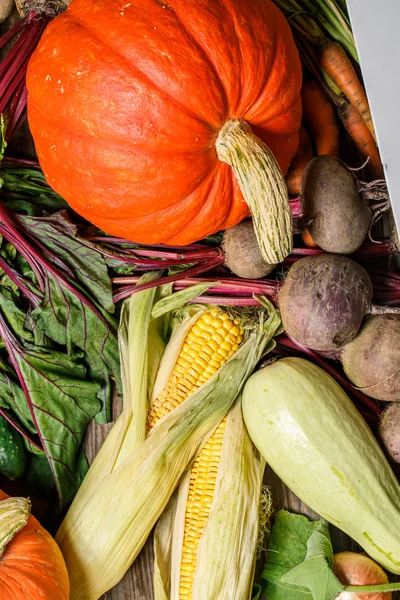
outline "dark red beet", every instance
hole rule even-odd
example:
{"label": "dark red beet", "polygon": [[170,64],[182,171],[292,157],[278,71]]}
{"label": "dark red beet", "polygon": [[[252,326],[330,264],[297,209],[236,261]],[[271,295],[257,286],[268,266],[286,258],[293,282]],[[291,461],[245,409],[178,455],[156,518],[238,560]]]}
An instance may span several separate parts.
{"label": "dark red beet", "polygon": [[400,403],[396,402],[389,405],[382,413],[380,419],[378,430],[378,435],[390,459],[396,463],[400,463]]}
{"label": "dark red beet", "polygon": [[316,244],[327,252],[339,254],[352,254],[361,246],[369,230],[373,215],[372,211],[358,190],[356,178],[343,161],[333,156],[327,155],[319,155],[309,162],[303,174],[301,188],[301,207],[310,234]]}
{"label": "dark red beet", "polygon": [[279,292],[279,306],[285,331],[298,342],[309,348],[316,350],[333,350],[341,347],[354,338],[359,331],[364,316],[371,312],[373,288],[368,273],[359,265],[347,257],[327,254],[304,257],[292,266]]}
{"label": "dark red beet", "polygon": [[394,314],[383,314],[370,317],[366,320],[357,336],[343,348],[341,355],[341,361],[346,374],[355,387],[360,388],[364,393],[373,398],[384,401],[400,401],[400,315]]}
{"label": "dark red beet", "polygon": [[265,261],[262,255],[259,247],[252,220],[245,220],[237,225],[225,231],[223,237],[222,246],[225,253],[225,263],[230,270],[239,277],[243,278],[254,279],[262,278],[275,269],[276,265],[270,264]]}

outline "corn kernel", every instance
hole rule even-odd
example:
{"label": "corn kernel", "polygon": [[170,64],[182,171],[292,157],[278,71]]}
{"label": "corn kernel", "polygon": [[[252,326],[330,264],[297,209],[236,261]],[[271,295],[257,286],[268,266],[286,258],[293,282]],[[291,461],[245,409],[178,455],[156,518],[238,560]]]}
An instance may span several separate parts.
{"label": "corn kernel", "polygon": [[199,542],[206,525],[211,508],[217,479],[219,460],[221,454],[226,421],[226,417],[220,424],[203,448],[193,465],[190,478],[189,489],[185,518],[185,524],[180,576],[180,585],[179,594],[180,600],[191,600],[193,583],[197,560],[197,551]]}
{"label": "corn kernel", "polygon": [[243,332],[237,320],[232,321],[228,314],[215,307],[203,313],[188,333],[182,346],[180,354],[165,387],[150,408],[147,425],[149,430],[156,424],[158,420],[167,414],[210,378],[236,351],[243,338]]}

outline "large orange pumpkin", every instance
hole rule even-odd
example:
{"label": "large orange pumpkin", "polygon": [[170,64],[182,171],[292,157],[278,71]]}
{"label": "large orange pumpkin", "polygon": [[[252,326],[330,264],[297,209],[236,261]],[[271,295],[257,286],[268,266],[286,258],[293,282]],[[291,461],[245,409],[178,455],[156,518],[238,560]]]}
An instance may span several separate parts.
{"label": "large orange pumpkin", "polygon": [[29,514],[29,504],[24,498],[11,498],[0,489],[0,599],[5,600],[69,600],[70,594],[70,588],[69,579],[65,563],[60,550],[55,541],[33,516]]}
{"label": "large orange pumpkin", "polygon": [[[106,232],[143,243],[187,244],[220,230],[231,227],[250,214],[232,168],[217,157],[216,142],[224,125],[233,120],[244,119],[272,151],[284,174],[297,148],[301,114],[300,100],[301,66],[289,25],[277,7],[269,0],[73,0],[69,7],[48,26],[30,62],[27,79],[28,91],[28,115],[40,162],[49,183],[80,214]],[[252,206],[252,210],[258,221],[257,207]]]}

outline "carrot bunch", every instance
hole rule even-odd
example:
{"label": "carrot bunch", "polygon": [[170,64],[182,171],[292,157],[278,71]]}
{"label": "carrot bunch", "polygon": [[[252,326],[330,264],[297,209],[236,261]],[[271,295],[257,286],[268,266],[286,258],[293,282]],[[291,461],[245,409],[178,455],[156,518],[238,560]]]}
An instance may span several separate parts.
{"label": "carrot bunch", "polygon": [[336,102],[342,122],[362,156],[369,161],[369,169],[372,176],[378,178],[383,178],[383,170],[376,142],[376,137],[368,100],[363,86],[359,79],[355,70],[343,48],[337,42],[328,41],[319,48],[319,63],[328,75],[341,91],[345,98],[337,98]]}
{"label": "carrot bunch", "polygon": [[[308,71],[314,75],[315,79],[306,79],[302,91],[304,120],[303,125],[311,135],[316,153],[339,156],[339,129],[337,114],[364,160],[368,160],[368,169],[372,178],[383,178],[383,170],[376,142],[376,138],[369,103],[362,83],[356,71],[358,58],[348,16],[341,1],[335,0],[273,0],[283,11],[292,26],[297,44],[304,64]],[[294,167],[299,178],[298,157],[295,158],[287,178],[291,185],[290,193],[298,193],[299,187],[293,187]],[[304,154],[304,136],[299,148],[300,159]]]}

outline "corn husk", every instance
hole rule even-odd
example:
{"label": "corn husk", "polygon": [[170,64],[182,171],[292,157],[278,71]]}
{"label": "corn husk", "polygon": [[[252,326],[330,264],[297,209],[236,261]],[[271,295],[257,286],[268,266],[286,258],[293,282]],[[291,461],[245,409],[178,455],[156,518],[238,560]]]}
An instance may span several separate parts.
{"label": "corn husk", "polygon": [[[192,593],[193,600],[246,600],[251,598],[252,586],[258,542],[259,522],[259,511],[262,493],[262,481],[265,463],[253,445],[246,431],[242,418],[240,397],[228,413],[218,473],[209,519],[200,540],[197,555],[197,562]],[[154,580],[155,600],[180,600],[179,588],[186,505],[189,489],[190,471],[179,486],[178,499],[174,498],[157,524],[154,540]]]}
{"label": "corn husk", "polygon": [[[249,439],[242,417],[239,398],[228,414],[216,486],[208,524],[202,535],[197,554],[196,578],[192,592],[193,599],[240,599],[251,598],[255,559],[264,532],[268,527],[271,510],[269,490],[262,490],[262,479],[265,463]],[[173,498],[157,524],[154,536],[154,600],[179,600],[179,586],[185,515],[191,473],[189,471],[180,484],[177,497]],[[266,327],[271,334],[264,348],[263,357],[276,346],[272,336],[282,332],[280,317],[269,301],[262,297],[256,297],[269,316]],[[163,388],[168,377],[168,368],[162,369],[162,360],[156,384],[155,398]],[[252,311],[242,316],[242,322],[249,332],[254,326]],[[174,344],[170,344],[163,358],[167,358],[168,349],[175,356],[179,355],[180,346],[177,338]],[[200,315],[195,315],[186,325],[186,329],[182,332],[184,337]],[[203,445],[209,439],[208,434],[203,441]]]}
{"label": "corn husk", "polygon": [[[120,436],[115,448],[116,464],[120,464],[133,449],[145,441],[146,435],[146,422],[148,407],[149,369],[148,361],[149,355],[149,344],[151,339],[151,349],[155,370],[157,370],[165,347],[155,321],[150,329],[151,316],[157,288],[155,287],[133,296],[122,306],[119,331],[118,336],[124,401],[123,424]],[[158,273],[150,273],[141,278],[141,283],[146,283],[159,277]],[[123,444],[124,438],[129,429],[130,444]],[[136,378],[131,378],[134,372]]]}
{"label": "corn husk", "polygon": [[[56,536],[68,568],[71,585],[71,600],[98,600],[105,592],[118,583],[133,562],[204,441],[230,409],[246,380],[253,370],[280,322],[275,310],[267,319],[265,310],[258,311],[256,321],[249,330],[247,340],[227,363],[183,403],[159,421],[146,439],[144,439],[149,393],[155,372],[170,372],[176,360],[176,353],[183,343],[184,333],[190,322],[199,316],[205,307],[193,307],[184,311],[183,321],[168,320],[166,311],[161,318],[167,321],[151,320],[152,311],[161,294],[150,289],[134,294],[123,307],[120,334],[121,355],[123,363],[124,409],[108,436],[90,469]],[[161,358],[167,322],[169,330],[173,327],[172,343]],[[160,545],[164,546],[169,533],[165,531],[159,535]],[[160,582],[165,571],[160,562]],[[176,299],[171,294],[171,301],[176,308]],[[154,333],[161,339],[150,341]]]}
{"label": "corn husk", "polygon": [[152,318],[155,319],[180,308],[185,304],[189,302],[203,294],[211,288],[216,286],[221,282],[207,282],[205,283],[193,285],[172,295],[165,298],[162,298],[156,302],[152,310]]}
{"label": "corn husk", "polygon": [[[276,322],[271,318],[264,322],[265,313],[260,311],[258,324],[249,335],[248,339],[225,365],[183,403],[159,421],[145,441],[129,452],[130,439],[128,421],[122,414],[108,436],[104,445],[89,471],[56,536],[64,556],[71,578],[71,600],[96,600],[123,577],[144,544],[151,530],[162,513],[186,469],[190,466],[206,435],[210,434],[228,411],[260,358],[266,345],[277,328],[271,325]],[[142,319],[132,331],[132,335],[136,335],[146,319]],[[114,449],[117,442],[120,446],[116,461]],[[131,301],[136,303],[148,291],[135,295],[140,298]],[[137,387],[143,391],[143,384]],[[136,391],[133,385],[132,394]]]}
{"label": "corn husk", "polygon": [[206,384],[159,422],[145,441],[109,474],[101,478],[100,484],[94,485],[79,494],[72,504],[57,534],[56,539],[61,549],[70,575],[71,585],[71,600],[96,600],[121,579],[137,556],[156,522],[165,508],[182,475],[194,458],[205,435],[213,430],[229,409],[259,359],[261,350],[265,343],[265,334],[253,334],[242,346],[232,358]]}
{"label": "corn husk", "polygon": [[169,600],[169,592],[171,585],[171,557],[172,545],[173,527],[175,518],[178,499],[178,490],[173,495],[157,524],[154,533],[153,541],[154,555],[154,569],[153,574],[154,596],[155,600]]}

